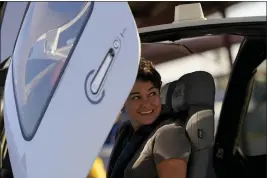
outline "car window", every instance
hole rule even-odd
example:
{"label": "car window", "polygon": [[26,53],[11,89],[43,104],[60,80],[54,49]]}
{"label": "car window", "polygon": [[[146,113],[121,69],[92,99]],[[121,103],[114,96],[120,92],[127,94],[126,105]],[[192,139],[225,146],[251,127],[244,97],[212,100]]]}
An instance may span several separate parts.
{"label": "car window", "polygon": [[255,80],[251,98],[250,101],[248,111],[245,120],[243,124],[241,140],[240,145],[242,151],[244,155],[249,156],[256,156],[266,154],[266,85],[266,60],[257,68],[257,72],[255,75]]}
{"label": "car window", "polygon": [[88,2],[33,2],[30,5],[21,28],[16,44],[12,58],[13,64],[13,76],[16,104],[19,115],[19,122],[25,139],[29,139],[32,138],[38,127],[48,105],[51,97],[55,88],[61,72],[68,56],[71,55],[71,51],[74,47],[74,43],[83,29],[85,24],[88,20],[92,4]]}
{"label": "car window", "polygon": [[[184,38],[184,42],[176,41],[176,44],[187,44],[182,47],[186,47],[186,49],[182,48],[177,48],[177,52],[178,51],[187,55],[162,64],[156,65],[157,70],[160,72],[162,79],[163,85],[176,79],[187,73],[200,70],[208,72],[214,77],[216,89],[215,100],[215,133],[216,135],[218,125],[218,121],[221,110],[222,104],[227,86],[231,69],[230,61],[233,63],[236,57],[241,43],[238,41],[242,41],[243,36],[233,36],[229,35],[228,38],[233,40],[230,46],[230,52],[227,48],[223,43],[219,45],[221,42],[224,37],[223,35],[214,35],[212,42],[203,40],[207,37],[194,38],[195,40],[194,45],[190,45]],[[211,45],[209,46],[210,50],[205,50],[202,52],[194,52],[197,50],[202,51],[203,44],[210,43]],[[166,55],[172,56],[173,51],[172,53]],[[152,50],[144,48],[146,51]],[[191,50],[193,53],[189,55],[189,53]],[[218,45],[217,47],[214,46]],[[143,52],[145,54],[147,53]]]}

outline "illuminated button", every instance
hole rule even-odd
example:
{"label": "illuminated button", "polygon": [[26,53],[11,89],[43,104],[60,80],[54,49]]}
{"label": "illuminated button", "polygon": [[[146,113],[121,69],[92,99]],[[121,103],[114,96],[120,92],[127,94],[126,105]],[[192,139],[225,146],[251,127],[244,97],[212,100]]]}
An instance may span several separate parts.
{"label": "illuminated button", "polygon": [[115,50],[111,49],[106,56],[100,67],[97,72],[93,80],[92,79],[91,87],[91,91],[93,94],[97,94],[105,78],[107,72],[114,58],[114,51]]}

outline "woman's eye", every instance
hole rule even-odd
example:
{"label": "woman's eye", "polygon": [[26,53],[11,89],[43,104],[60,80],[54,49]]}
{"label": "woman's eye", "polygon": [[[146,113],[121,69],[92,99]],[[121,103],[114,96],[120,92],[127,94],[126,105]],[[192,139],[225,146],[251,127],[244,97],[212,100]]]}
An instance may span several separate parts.
{"label": "woman's eye", "polygon": [[130,99],[135,100],[137,100],[141,98],[139,96],[135,96]]}
{"label": "woman's eye", "polygon": [[152,92],[152,94],[151,92],[149,96],[153,96],[156,95],[156,92]]}

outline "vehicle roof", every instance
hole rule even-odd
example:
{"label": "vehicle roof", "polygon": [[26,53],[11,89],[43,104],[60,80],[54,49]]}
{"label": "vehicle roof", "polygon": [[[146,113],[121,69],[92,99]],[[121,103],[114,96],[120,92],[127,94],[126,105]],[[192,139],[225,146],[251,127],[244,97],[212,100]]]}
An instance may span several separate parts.
{"label": "vehicle roof", "polygon": [[148,27],[140,28],[138,30],[140,34],[149,32],[165,30],[176,28],[193,27],[203,26],[220,24],[224,24],[241,23],[248,23],[265,22],[266,24],[266,16],[255,16],[253,17],[237,17],[225,18],[221,18],[202,20],[195,20],[178,22],[170,24],[165,24],[161,25],[153,26]]}

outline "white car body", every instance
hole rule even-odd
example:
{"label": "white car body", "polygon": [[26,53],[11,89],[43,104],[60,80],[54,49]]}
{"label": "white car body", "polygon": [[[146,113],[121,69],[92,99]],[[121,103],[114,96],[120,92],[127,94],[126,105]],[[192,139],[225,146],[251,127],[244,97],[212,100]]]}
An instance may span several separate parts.
{"label": "white car body", "polygon": [[[127,2],[64,2],[60,5],[55,2],[32,2],[29,6],[17,39],[6,81],[4,110],[6,135],[14,178],[57,178],[61,177],[68,178],[84,178],[87,174],[105,139],[124,103],[134,83],[139,62],[140,52],[140,44],[137,27]],[[79,17],[83,18],[83,22],[73,29],[77,31],[76,40],[70,39],[65,39],[67,47],[58,49],[57,42],[62,32],[68,31],[76,22],[80,24]],[[64,63],[56,82],[51,84],[46,78],[53,70],[59,59]],[[64,13],[64,8],[76,9],[84,13],[80,16],[74,13],[75,17],[69,17],[74,22],[64,19],[66,14],[70,16],[70,13]],[[51,86],[50,88],[39,93],[35,88]],[[48,65],[36,72],[37,68],[49,59]],[[71,31],[67,36],[75,33]],[[72,45],[71,41],[76,41]],[[79,4],[82,4],[80,9]]]}

